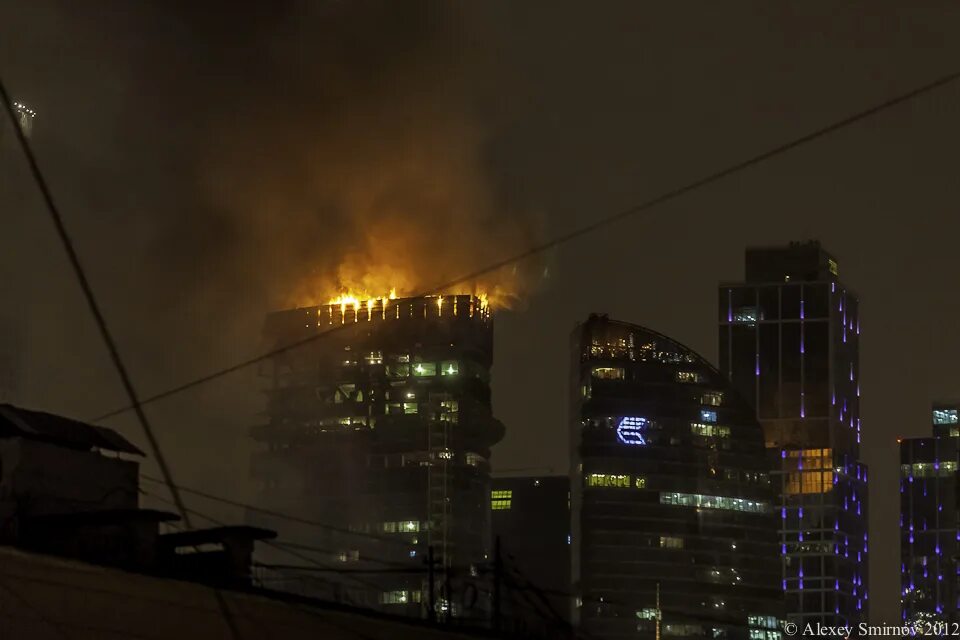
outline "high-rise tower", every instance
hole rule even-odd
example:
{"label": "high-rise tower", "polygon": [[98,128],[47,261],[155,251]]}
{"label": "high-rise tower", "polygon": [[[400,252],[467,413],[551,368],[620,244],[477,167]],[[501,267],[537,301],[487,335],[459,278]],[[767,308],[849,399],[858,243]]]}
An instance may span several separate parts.
{"label": "high-rise tower", "polygon": [[712,365],[689,348],[646,328],[593,315],[573,333],[571,393],[571,466],[572,574],[580,599],[575,614],[587,635],[601,639],[679,637],[778,640],[783,605],[778,562],[777,523],[762,432],[751,408]]}
{"label": "high-rise tower", "polygon": [[859,359],[860,316],[857,297],[839,280],[838,262],[815,242],[746,250],[746,282],[721,284],[719,291],[719,340],[720,368],[752,406],[763,428],[768,451],[775,468],[774,485],[780,495],[778,509],[781,521],[782,584],[786,594],[787,616],[798,624],[855,625],[867,619],[867,467],[858,460],[861,437]]}
{"label": "high-rise tower", "polygon": [[[503,437],[504,428],[491,414],[492,318],[482,298],[460,295],[348,302],[279,312],[268,316],[265,332],[271,348],[300,343],[275,355],[264,370],[267,381],[267,422],[253,430],[253,437],[266,446],[253,460],[253,476],[260,486],[260,505],[325,524],[301,527],[251,514],[251,518],[311,546],[330,550],[323,562],[349,569],[311,582],[311,594],[334,588],[334,597],[413,616],[425,615],[431,599],[437,615],[477,616],[489,591],[476,584],[490,555],[490,447]],[[432,579],[428,579],[426,561],[433,549]]]}
{"label": "high-rise tower", "polygon": [[937,403],[932,409],[933,437],[910,438],[900,439],[900,482],[901,608],[903,620],[913,623],[928,621],[960,623],[960,519],[958,466],[960,462],[960,403]]}

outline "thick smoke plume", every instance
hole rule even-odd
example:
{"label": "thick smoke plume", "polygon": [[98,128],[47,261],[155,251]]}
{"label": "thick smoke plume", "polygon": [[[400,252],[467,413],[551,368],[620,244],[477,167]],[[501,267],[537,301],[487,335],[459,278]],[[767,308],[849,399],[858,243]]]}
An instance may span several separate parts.
{"label": "thick smoke plume", "polygon": [[[486,133],[476,106],[479,99],[473,81],[479,62],[470,59],[469,34],[453,5],[437,3],[412,12],[406,3],[365,2],[324,5],[322,9],[296,9],[267,33],[258,71],[274,76],[275,91],[241,96],[227,116],[211,123],[199,166],[204,197],[232,221],[235,248],[250,259],[245,276],[263,282],[277,305],[285,306],[323,303],[341,293],[380,297],[395,289],[399,296],[425,291],[524,249],[534,241],[530,217],[506,209],[494,189],[485,158]],[[512,266],[455,290],[490,294],[493,304],[504,304],[523,292],[524,278]]]}

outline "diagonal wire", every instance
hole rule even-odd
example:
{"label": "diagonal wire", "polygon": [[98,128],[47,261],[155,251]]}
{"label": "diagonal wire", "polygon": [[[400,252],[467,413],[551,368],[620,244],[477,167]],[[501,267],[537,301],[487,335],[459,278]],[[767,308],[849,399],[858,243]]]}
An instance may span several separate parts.
{"label": "diagonal wire", "polygon": [[7,584],[5,580],[0,580],[0,588],[8,593],[19,602],[25,609],[33,611],[41,621],[48,625],[54,632],[57,636],[66,640],[70,640],[71,636],[65,633],[63,629],[64,624],[53,620],[42,611],[25,598],[23,595]]}
{"label": "diagonal wire", "polygon": [[[177,485],[177,489],[183,493],[193,495],[210,500],[288,521],[315,527],[350,536],[369,539],[404,547],[409,547],[410,543],[406,541],[370,533],[354,531],[345,528],[279,511],[261,508],[254,505],[234,500],[182,485]],[[161,480],[142,473],[140,478],[155,483],[163,483]]]}
{"label": "diagonal wire", "polygon": [[[570,241],[649,210],[703,187],[714,183],[836,132],[891,108],[943,87],[960,78],[960,72],[954,72],[841,119],[813,131],[651,198],[639,204],[617,212],[531,247],[522,252],[506,258],[410,297],[419,297],[445,292],[449,289],[550,250]],[[288,344],[142,399],[140,405],[153,403],[178,394],[313,342],[331,333],[345,329],[348,325],[338,325],[319,333]],[[136,408],[136,404],[132,403],[96,417],[94,422],[108,419]]]}
{"label": "diagonal wire", "polygon": [[[271,540],[262,540],[261,542],[266,545],[290,556],[301,560],[316,567],[323,569],[331,569],[330,565],[324,563],[287,547],[282,543]],[[225,526],[225,523],[202,512],[192,509],[188,509],[189,512],[218,526]],[[362,578],[350,577],[353,581],[366,587],[378,590],[378,586]],[[171,502],[162,497],[147,491],[141,488],[140,493],[158,500],[168,504]],[[330,585],[335,583],[327,581]]]}
{"label": "diagonal wire", "polygon": [[0,96],[32,174],[81,289],[124,388],[130,404],[129,408],[134,410],[150,444],[151,451],[157,461],[176,506],[185,525],[190,528],[190,519],[180,495],[173,481],[171,472],[156,437],[139,400],[131,379],[90,284],[62,217],[27,139],[17,119],[12,100],[1,77],[0,80]]}

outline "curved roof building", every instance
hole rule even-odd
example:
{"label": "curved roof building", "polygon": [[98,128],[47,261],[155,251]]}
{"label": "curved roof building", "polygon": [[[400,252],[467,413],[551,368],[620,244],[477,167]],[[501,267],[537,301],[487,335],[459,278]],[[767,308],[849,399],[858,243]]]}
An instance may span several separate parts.
{"label": "curved roof building", "polygon": [[678,342],[646,328],[593,315],[573,331],[571,404],[572,573],[579,596],[574,614],[586,632],[597,638],[694,637],[778,640],[783,603],[776,515],[762,431],[751,408],[707,360]]}

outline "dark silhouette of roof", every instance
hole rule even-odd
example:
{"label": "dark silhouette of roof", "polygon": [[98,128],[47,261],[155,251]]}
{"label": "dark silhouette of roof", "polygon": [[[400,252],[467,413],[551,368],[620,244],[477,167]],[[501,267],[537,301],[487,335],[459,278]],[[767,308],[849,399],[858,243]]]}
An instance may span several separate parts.
{"label": "dark silhouette of roof", "polygon": [[94,448],[143,456],[143,452],[118,433],[110,429],[87,424],[79,421],[47,413],[29,410],[7,404],[0,404],[0,438],[20,437],[27,439],[43,441],[74,449],[88,450]]}

